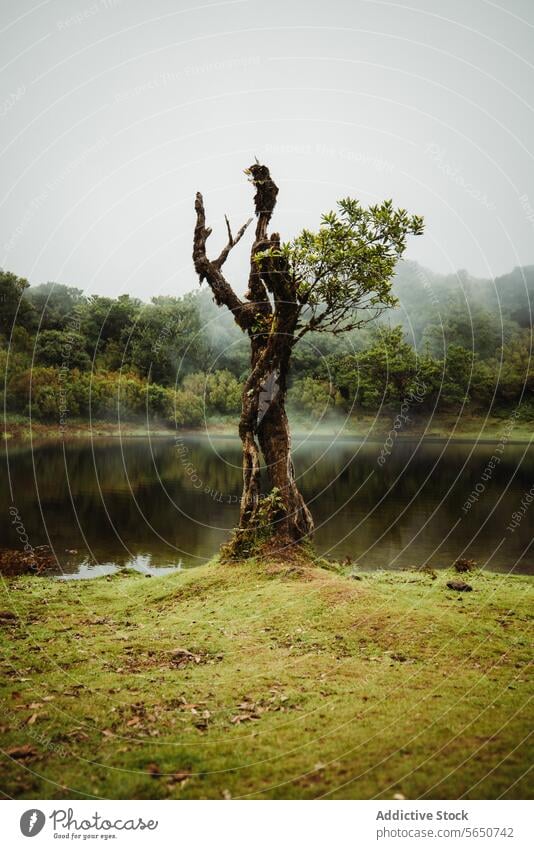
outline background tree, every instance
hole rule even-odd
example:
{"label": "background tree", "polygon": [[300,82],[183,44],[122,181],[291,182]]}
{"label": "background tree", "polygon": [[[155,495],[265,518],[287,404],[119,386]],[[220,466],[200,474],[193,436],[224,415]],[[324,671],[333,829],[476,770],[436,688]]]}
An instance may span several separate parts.
{"label": "background tree", "polygon": [[194,299],[190,294],[181,298],[159,296],[154,297],[149,305],[145,305],[141,311],[127,341],[128,351],[125,359],[132,363],[142,376],[149,377],[152,381],[166,385],[172,385],[176,380],[177,373],[187,373],[190,359],[205,366],[207,344],[202,334],[199,313]]}
{"label": "background tree", "polygon": [[69,368],[76,368],[82,371],[89,371],[92,365],[90,357],[84,350],[84,338],[82,334],[75,332],[52,330],[46,330],[36,336],[35,343],[34,360],[37,365],[62,367],[67,362]]}
{"label": "background tree", "polygon": [[18,277],[11,272],[0,270],[0,333],[7,338],[11,335],[15,319],[17,326],[26,329],[32,328],[35,323],[35,311],[26,296],[30,285],[26,279]]}
{"label": "background tree", "polygon": [[62,330],[69,321],[76,316],[76,311],[86,302],[81,290],[76,288],[53,282],[30,287],[27,291],[27,298],[34,309],[39,330]]}
{"label": "background tree", "polygon": [[400,403],[411,394],[416,393],[416,387],[423,381],[420,377],[421,363],[417,356],[415,349],[404,340],[402,328],[398,326],[393,328],[378,326],[373,333],[370,346],[360,353],[328,358],[328,365],[334,381],[344,399],[351,405],[355,403],[365,409],[397,409]]}
{"label": "background tree", "polygon": [[[297,487],[290,451],[290,435],[285,406],[290,359],[295,344],[309,332],[346,332],[373,320],[396,302],[391,290],[395,265],[405,250],[407,234],[422,234],[423,218],[409,215],[405,209],[395,209],[391,200],[364,209],[357,200],[348,198],[338,202],[338,210],[324,214],[318,232],[304,231],[291,242],[282,243],[278,233],[268,234],[267,229],[275,207],[278,191],[267,167],[256,163],[247,170],[256,189],[254,200],[257,223],[250,258],[248,290],[241,300],[223,275],[222,268],[232,248],[240,241],[252,219],[246,222],[234,237],[227,218],[228,242],[217,258],[209,260],[205,245],[212,229],[207,227],[202,195],[197,193],[195,205],[197,219],[194,233],[193,260],[200,282],[207,280],[217,304],[230,309],[237,324],[250,339],[250,371],[244,385],[239,430],[243,451],[243,487],[239,527],[232,545],[235,553],[246,552],[262,527],[268,524],[277,545],[288,545],[299,541],[313,532],[312,517]],[[266,462],[270,493],[261,498],[260,450]]]}

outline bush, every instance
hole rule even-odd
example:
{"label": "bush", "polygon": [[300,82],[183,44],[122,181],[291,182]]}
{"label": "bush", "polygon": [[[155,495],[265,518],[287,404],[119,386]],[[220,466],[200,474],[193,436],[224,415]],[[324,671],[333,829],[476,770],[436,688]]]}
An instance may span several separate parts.
{"label": "bush", "polygon": [[294,382],[288,394],[288,402],[290,406],[294,408],[296,412],[301,412],[317,417],[324,415],[326,411],[334,405],[335,399],[331,385],[326,381],[322,381],[311,377],[305,377]]}
{"label": "bush", "polygon": [[221,370],[206,374],[197,372],[187,376],[184,380],[182,386],[184,391],[192,393],[205,404],[206,414],[217,413],[227,414],[240,412],[241,406],[242,385],[228,370]]}
{"label": "bush", "polygon": [[8,393],[15,411],[26,415],[30,415],[42,420],[51,420],[59,417],[59,388],[58,373],[56,369],[37,367],[31,369],[27,369],[18,374],[9,381]]}
{"label": "bush", "polygon": [[185,390],[179,390],[174,393],[174,408],[172,414],[172,418],[168,423],[173,423],[178,427],[185,426],[194,427],[200,425],[204,421],[205,415],[205,411],[203,399],[192,392]]}
{"label": "bush", "polygon": [[209,412],[216,411],[222,413],[232,413],[239,412],[241,408],[241,399],[242,389],[240,384],[236,378],[227,370],[210,373],[207,378],[207,404]]}

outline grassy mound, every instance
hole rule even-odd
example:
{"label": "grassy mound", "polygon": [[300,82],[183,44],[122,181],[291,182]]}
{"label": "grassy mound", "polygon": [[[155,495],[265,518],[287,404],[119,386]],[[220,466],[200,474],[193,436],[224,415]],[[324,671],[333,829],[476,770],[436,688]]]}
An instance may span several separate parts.
{"label": "grassy mound", "polygon": [[414,572],[363,574],[359,580],[306,564],[248,563],[238,565],[213,564],[184,573],[149,579],[133,573],[83,582],[64,582],[26,576],[4,581],[0,603],[3,694],[1,785],[5,794],[19,798],[109,797],[114,798],[392,798],[399,794],[407,798],[518,798],[527,796],[528,609],[532,609],[532,579],[476,573],[466,576],[473,592],[457,592],[446,587],[455,574]]}

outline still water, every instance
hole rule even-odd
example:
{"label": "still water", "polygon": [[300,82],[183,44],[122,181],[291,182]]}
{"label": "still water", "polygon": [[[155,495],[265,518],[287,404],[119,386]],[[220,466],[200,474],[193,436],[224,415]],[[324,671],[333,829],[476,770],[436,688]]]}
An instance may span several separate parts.
{"label": "still water", "polygon": [[[190,437],[146,439],[49,442],[39,445],[9,443],[1,455],[4,483],[0,492],[1,529],[0,548],[20,548],[20,541],[9,520],[9,506],[16,506],[32,546],[50,544],[58,560],[58,575],[91,578],[126,566],[150,573],[199,565],[211,557],[237,521],[241,481],[240,442],[229,438]],[[437,568],[448,565],[462,555],[494,571],[534,572],[533,534],[534,500],[524,501],[534,484],[534,447],[508,443],[498,454],[496,443],[397,442],[383,466],[378,463],[381,444],[362,441],[312,441],[303,437],[294,439],[294,459],[300,486],[316,522],[315,544],[318,551],[335,560],[348,558],[361,569],[394,569],[428,563]],[[492,455],[499,458],[490,469]],[[471,495],[471,507],[464,508]]]}

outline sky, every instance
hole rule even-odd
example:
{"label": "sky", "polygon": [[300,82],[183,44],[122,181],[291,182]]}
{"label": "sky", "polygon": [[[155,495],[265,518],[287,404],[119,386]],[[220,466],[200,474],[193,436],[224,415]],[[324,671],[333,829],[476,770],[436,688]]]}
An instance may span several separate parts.
{"label": "sky", "polygon": [[[252,188],[243,172],[256,158],[268,165],[280,188],[273,226],[287,240],[304,227],[314,228],[339,197],[354,196],[367,204],[391,197],[396,204],[425,217],[426,234],[410,241],[406,256],[444,274],[464,269],[476,277],[493,277],[534,261],[534,170],[532,160],[534,81],[534,4],[529,0],[447,0],[329,0],[231,0],[224,2],[174,0],[0,0],[0,156],[2,184],[0,203],[0,265],[36,284],[55,280],[89,292],[116,296],[126,291],[145,300],[156,294],[181,294],[198,286],[191,260],[194,191],[203,191],[208,221],[214,232],[208,244],[215,255],[225,240],[224,213],[237,229],[252,213]],[[246,288],[247,242],[244,238],[227,263],[228,278],[239,292]]]}

